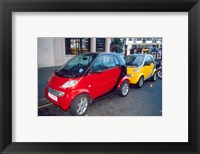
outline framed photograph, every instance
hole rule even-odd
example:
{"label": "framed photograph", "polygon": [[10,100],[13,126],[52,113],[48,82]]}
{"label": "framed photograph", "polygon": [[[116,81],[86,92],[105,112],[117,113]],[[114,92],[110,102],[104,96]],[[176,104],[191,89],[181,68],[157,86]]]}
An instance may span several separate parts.
{"label": "framed photograph", "polygon": [[[71,34],[67,34],[68,37],[37,37],[38,92],[38,116],[124,116],[162,116],[162,81],[163,37],[157,37],[100,37],[70,38]],[[62,21],[72,20],[68,18],[73,14],[73,19],[80,21],[80,14],[67,13]],[[110,20],[116,16],[109,13],[104,14],[95,13],[99,18],[103,17],[106,20]],[[89,27],[86,21],[98,19],[89,15],[89,13],[85,13],[85,27]],[[116,26],[109,23],[108,31],[112,32],[109,27]],[[138,15],[132,15],[132,18],[137,18]],[[182,51],[188,47],[186,43]],[[139,16],[143,21],[145,16]],[[98,26],[93,24],[93,28]],[[99,22],[94,20],[94,23]],[[86,35],[89,35],[89,30]],[[187,50],[184,51],[187,55]],[[127,12],[123,17],[127,15]],[[69,29],[73,29],[74,26]]]}
{"label": "framed photograph", "polygon": [[[0,110],[0,139],[0,153],[122,153],[126,152],[131,153],[179,153],[184,154],[189,153],[200,154],[200,140],[198,132],[200,132],[198,96],[199,52],[199,31],[200,1],[179,0],[175,1],[167,0],[156,1],[152,0],[143,0],[139,1],[131,0],[91,0],[78,0],[74,1],[66,0],[1,0],[0,5],[0,50]],[[162,69],[164,73],[162,78]]]}

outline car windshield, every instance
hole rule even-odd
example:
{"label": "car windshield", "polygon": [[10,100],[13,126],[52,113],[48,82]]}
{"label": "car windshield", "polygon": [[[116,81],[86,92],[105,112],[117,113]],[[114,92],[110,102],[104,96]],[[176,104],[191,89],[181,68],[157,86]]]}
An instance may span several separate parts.
{"label": "car windshield", "polygon": [[143,61],[144,57],[143,55],[136,55],[138,56],[134,55],[132,56],[127,56],[124,58],[125,60],[126,65],[129,66],[137,66],[135,67],[141,66]]}
{"label": "car windshield", "polygon": [[80,77],[87,69],[95,58],[96,58],[97,54],[81,54],[83,55],[78,55],[74,57],[66,63],[58,70],[55,72],[55,76],[56,75],[60,77],[73,78]]}

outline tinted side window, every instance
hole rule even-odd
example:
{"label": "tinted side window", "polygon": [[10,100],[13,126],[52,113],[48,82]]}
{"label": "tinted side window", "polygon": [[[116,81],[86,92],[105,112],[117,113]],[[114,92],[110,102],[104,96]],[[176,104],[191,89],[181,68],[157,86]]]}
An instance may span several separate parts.
{"label": "tinted side window", "polygon": [[118,60],[120,61],[121,65],[125,65],[125,61],[122,55],[117,55]]}
{"label": "tinted side window", "polygon": [[118,59],[114,56],[114,59],[116,66],[119,66],[120,64]]}
{"label": "tinted side window", "polygon": [[145,62],[151,63],[152,61],[151,57],[149,56],[147,56],[145,60]]}
{"label": "tinted side window", "polygon": [[99,57],[98,57],[94,63],[92,67],[92,70],[104,70],[112,68],[116,66],[115,63],[114,59],[112,55],[103,55]]}
{"label": "tinted side window", "polygon": [[154,60],[151,56],[150,59],[151,57],[151,62],[154,63]]}

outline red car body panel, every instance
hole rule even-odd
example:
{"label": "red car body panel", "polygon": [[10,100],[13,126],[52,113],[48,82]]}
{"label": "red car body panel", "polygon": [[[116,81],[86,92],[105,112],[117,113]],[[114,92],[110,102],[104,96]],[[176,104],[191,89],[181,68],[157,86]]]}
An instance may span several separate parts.
{"label": "red car body panel", "polygon": [[120,74],[120,68],[118,67],[114,68],[111,69],[107,70],[106,70],[101,73],[95,73],[90,75],[91,81],[91,89],[90,94],[92,98],[92,99],[96,99],[95,98],[100,96],[105,93],[110,91],[115,85],[116,84]]}
{"label": "red car body panel", "polygon": [[[52,75],[49,80],[48,85],[45,90],[45,94],[46,98],[55,104],[59,106],[64,110],[67,110],[69,107],[71,103],[75,96],[76,96],[81,93],[89,93],[88,89],[86,89],[87,84],[81,85],[83,84],[78,84],[75,86],[71,88],[62,88],[61,86],[68,81],[72,80],[76,80],[80,83],[88,83],[86,82],[79,82],[84,78],[72,78],[74,79],[69,78],[65,78],[59,77],[55,75]],[[58,101],[53,100],[48,94],[48,87],[49,87],[55,90],[62,92],[64,92],[64,95],[62,96],[57,96]],[[82,87],[81,89],[78,87]]]}
{"label": "red car body panel", "polygon": [[[76,96],[81,93],[88,93],[90,96],[92,100],[93,100],[98,97],[105,93],[110,91],[113,88],[117,81],[120,74],[120,68],[118,67],[115,68],[103,71],[102,73],[97,73],[89,74],[86,76],[79,78],[74,78],[73,80],[77,80],[78,82],[79,83],[75,86],[76,87],[63,89],[61,86],[65,83],[70,80],[72,80],[71,78],[62,78],[55,75],[51,76],[50,80],[49,81],[48,86],[46,89],[45,96],[52,102],[59,106],[64,110],[67,110],[71,103],[71,102],[75,97]],[[62,96],[61,97],[57,96],[58,101],[53,100],[53,99],[48,96],[48,87],[49,87],[58,91],[60,91],[66,93]]]}
{"label": "red car body panel", "polygon": [[127,80],[130,85],[130,81],[127,76],[124,76],[120,81],[118,85],[117,89],[119,89],[122,83],[126,80]]}

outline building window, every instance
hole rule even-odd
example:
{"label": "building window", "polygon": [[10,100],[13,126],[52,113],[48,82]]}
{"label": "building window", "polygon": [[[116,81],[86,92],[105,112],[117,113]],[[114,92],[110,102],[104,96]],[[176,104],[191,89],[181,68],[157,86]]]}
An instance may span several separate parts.
{"label": "building window", "polygon": [[96,51],[99,52],[104,52],[105,50],[105,38],[96,38]]}
{"label": "building window", "polygon": [[161,38],[157,38],[157,41],[162,41],[162,39]]}
{"label": "building window", "polygon": [[146,43],[146,38],[143,38],[142,43]]}
{"label": "building window", "polygon": [[152,41],[152,38],[147,38],[147,41]]}
{"label": "building window", "polygon": [[142,41],[142,38],[137,38],[137,41]]}
{"label": "building window", "polygon": [[153,38],[152,41],[152,43],[156,43],[156,38]]}
{"label": "building window", "polygon": [[137,39],[135,38],[133,38],[133,43],[136,43]]}
{"label": "building window", "polygon": [[129,41],[132,41],[132,38],[129,38]]}
{"label": "building window", "polygon": [[75,55],[82,53],[89,52],[90,50],[90,39],[88,38],[65,38],[65,50],[66,55],[70,54]]}

